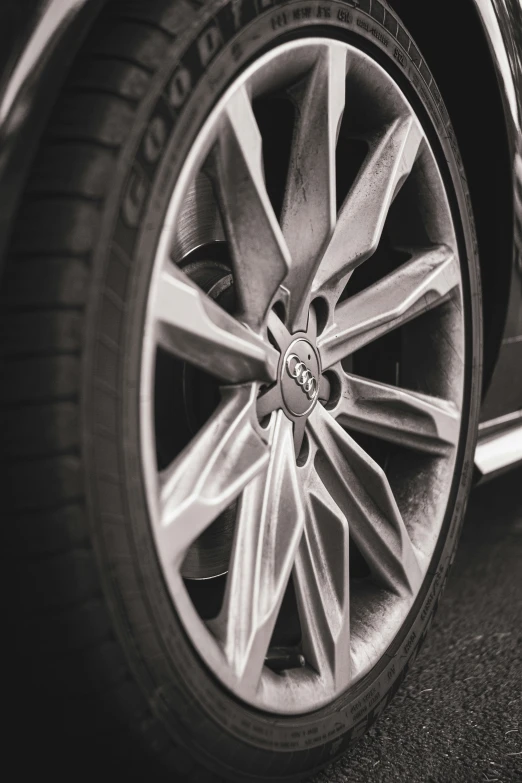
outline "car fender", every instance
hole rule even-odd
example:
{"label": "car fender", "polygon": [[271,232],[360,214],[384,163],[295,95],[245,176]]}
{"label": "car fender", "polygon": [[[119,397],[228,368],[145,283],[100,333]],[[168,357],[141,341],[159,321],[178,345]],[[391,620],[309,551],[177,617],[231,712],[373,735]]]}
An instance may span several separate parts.
{"label": "car fender", "polygon": [[501,344],[493,374],[484,401],[482,418],[483,422],[514,413],[522,408],[522,3],[518,0],[474,0],[485,31],[495,66],[504,108],[512,168],[513,208],[514,217],[513,258],[509,296]]}

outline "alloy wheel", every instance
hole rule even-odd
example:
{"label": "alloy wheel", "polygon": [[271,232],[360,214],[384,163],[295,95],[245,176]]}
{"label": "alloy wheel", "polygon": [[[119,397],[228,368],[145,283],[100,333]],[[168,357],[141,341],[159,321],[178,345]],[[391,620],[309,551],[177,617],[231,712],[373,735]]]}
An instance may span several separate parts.
{"label": "alloy wheel", "polygon": [[252,64],[226,91],[197,135],[171,198],[151,278],[142,356],[141,395],[142,465],[156,547],[172,602],[194,646],[218,679],[240,699],[275,714],[296,714],[319,708],[353,685],[385,655],[418,595],[441,533],[452,484],[459,441],[464,379],[464,326],[458,245],[441,171],[418,116],[394,80],[368,55],[348,44],[324,38],[308,38],[279,45]]}

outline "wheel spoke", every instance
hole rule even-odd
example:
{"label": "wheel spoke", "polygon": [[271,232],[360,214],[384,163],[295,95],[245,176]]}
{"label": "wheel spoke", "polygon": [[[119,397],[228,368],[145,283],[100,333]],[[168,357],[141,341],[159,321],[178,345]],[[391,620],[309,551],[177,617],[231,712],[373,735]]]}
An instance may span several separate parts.
{"label": "wheel spoke", "polygon": [[292,336],[279,316],[272,310],[268,316],[267,322],[268,330],[271,334],[281,353],[283,353],[292,341]]}
{"label": "wheel spoke", "polygon": [[230,99],[226,107],[225,117],[214,154],[215,174],[214,178],[232,255],[241,319],[257,332],[261,329],[276,291],[285,278],[290,266],[290,255],[280,227],[270,202],[265,186],[262,153],[262,140],[247,91],[243,86]]}
{"label": "wheel spoke", "polygon": [[338,404],[331,414],[342,424],[363,433],[422,452],[439,455],[450,454],[457,444],[460,426],[460,414],[455,404],[442,399],[372,381],[352,375],[345,374],[340,371],[342,391]]}
{"label": "wheel spoke", "polygon": [[334,688],[339,691],[349,684],[351,664],[350,657],[349,574],[349,533],[347,519],[336,504],[312,467],[309,471],[305,485],[306,497],[306,524],[296,560],[294,579],[301,623],[303,652],[307,661],[312,664],[325,680],[331,679]]}
{"label": "wheel spoke", "polygon": [[169,561],[174,565],[179,565],[188,548],[203,531],[232,503],[255,476],[268,464],[269,450],[253,424],[255,413],[255,387],[224,388],[222,402],[212,417],[188,446],[159,477],[159,520],[158,532],[162,546],[169,554]]}
{"label": "wheel spoke", "polygon": [[157,338],[160,345],[175,356],[203,369],[228,383],[240,383],[252,380],[271,380],[275,378],[278,359],[278,353],[273,347],[263,341],[249,329],[237,321],[200,290],[183,272],[173,265],[161,271],[156,287],[156,295],[152,305],[157,324]]}
{"label": "wheel spoke", "polygon": [[335,322],[319,339],[318,344],[322,353],[322,366],[324,370],[386,333],[403,325],[413,318],[443,303],[460,283],[460,273],[458,261],[452,251],[445,246],[439,246],[419,253],[408,262],[374,285],[341,303],[335,310]]}
{"label": "wheel spoke", "polygon": [[375,579],[387,588],[400,595],[413,595],[421,584],[422,576],[417,557],[385,474],[380,467],[342,428],[322,406],[318,405],[310,416],[309,423],[315,440],[322,452],[323,478],[339,506],[347,516],[351,535],[366,561]]}
{"label": "wheel spoke", "polygon": [[372,145],[360,172],[341,209],[336,228],[320,266],[314,285],[315,290],[346,282],[349,275],[356,267],[371,256],[377,248],[388,212],[397,193],[410,172],[418,154],[423,135],[421,128],[414,117],[409,116],[396,119]]}
{"label": "wheel spoke", "polygon": [[271,453],[268,465],[261,475],[247,487],[241,498],[230,568],[222,611],[211,627],[222,643],[227,659],[237,678],[247,690],[255,691],[261,675],[263,664],[302,534],[305,518],[301,489],[295,461],[291,423],[281,411],[274,415],[271,426]]}
{"label": "wheel spoke", "polygon": [[286,285],[290,292],[289,320],[294,330],[307,328],[305,320],[308,310],[308,295],[325,246],[332,234],[337,220],[336,195],[336,148],[339,125],[344,111],[347,54],[345,46],[332,41],[327,48],[323,49],[307,83],[294,97],[297,105],[297,120],[289,167],[289,174],[281,218],[282,229],[293,260]]}

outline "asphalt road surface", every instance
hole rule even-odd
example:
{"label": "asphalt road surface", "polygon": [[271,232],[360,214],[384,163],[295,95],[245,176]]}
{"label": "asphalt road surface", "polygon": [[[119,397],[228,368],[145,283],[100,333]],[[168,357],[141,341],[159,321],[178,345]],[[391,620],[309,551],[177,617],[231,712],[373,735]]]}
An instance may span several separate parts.
{"label": "asphalt road surface", "polygon": [[522,783],[522,470],[517,471],[475,489],[472,495],[457,556],[433,625],[414,667],[391,704],[372,729],[347,756],[314,779],[314,783],[497,783]]}

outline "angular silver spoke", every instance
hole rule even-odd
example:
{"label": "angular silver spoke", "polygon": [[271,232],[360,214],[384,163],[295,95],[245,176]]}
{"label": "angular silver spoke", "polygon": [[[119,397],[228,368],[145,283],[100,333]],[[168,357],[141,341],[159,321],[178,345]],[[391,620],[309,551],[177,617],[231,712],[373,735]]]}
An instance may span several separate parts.
{"label": "angular silver spoke", "polygon": [[241,498],[229,574],[222,611],[211,627],[216,636],[221,640],[227,660],[235,675],[247,691],[256,691],[266,654],[303,531],[305,516],[300,483],[295,462],[291,423],[280,410],[273,418],[271,425],[270,460],[265,470],[245,490]]}
{"label": "angular silver spoke", "polygon": [[338,132],[345,105],[347,54],[346,48],[340,43],[332,41],[327,48],[322,48],[318,61],[305,85],[295,97],[297,105],[297,120],[290,160],[289,173],[281,220],[282,229],[293,260],[286,285],[291,292],[289,314],[289,321],[294,330],[306,328],[306,319],[308,312],[308,295],[325,246],[332,234],[337,220],[336,193],[336,148]]}
{"label": "angular silver spoke", "polygon": [[397,193],[410,172],[417,157],[423,136],[423,132],[417,120],[410,115],[396,119],[370,146],[370,150],[360,172],[341,209],[335,230],[320,266],[314,285],[315,291],[347,282],[348,275],[360,264],[371,256],[377,248],[388,212]]}
{"label": "angular silver spoke", "polygon": [[274,385],[258,396],[257,405],[257,414],[260,420],[261,420],[277,409],[282,408],[283,402],[280,386],[278,385]]}
{"label": "angular silver spoke", "polygon": [[267,321],[268,329],[279,348],[280,352],[283,353],[292,341],[292,337],[282,320],[279,317],[273,309],[269,314]]}
{"label": "angular silver spoke", "polygon": [[240,318],[257,332],[261,329],[274,296],[287,274],[290,264],[290,255],[280,227],[272,207],[265,187],[261,135],[255,119],[247,88],[241,87],[232,96],[226,104],[222,126],[215,150],[215,180],[233,260],[236,287],[240,306]]}
{"label": "angular silver spoke", "polygon": [[155,297],[151,303],[153,315],[157,322],[156,336],[160,345],[179,358],[185,360],[230,383],[238,383],[254,380],[274,380],[279,356],[274,348],[232,317],[198,288],[183,272],[172,264],[161,271],[155,290]]}
{"label": "angular silver spoke", "polygon": [[305,434],[307,423],[307,418],[302,417],[296,419],[293,423],[293,430],[294,442],[295,454],[296,458],[298,457],[300,452]]}
{"label": "angular silver spoke", "polygon": [[397,270],[362,292],[342,302],[335,310],[335,323],[319,337],[318,344],[321,350],[323,370],[386,333],[401,326],[413,318],[443,303],[460,283],[460,270],[458,261],[451,249],[443,245],[419,253]]}
{"label": "angular silver spoke", "polygon": [[363,433],[425,453],[440,455],[450,454],[458,442],[460,426],[460,414],[455,404],[445,400],[351,375],[343,373],[340,367],[341,395],[338,403],[331,413],[340,423],[356,431]]}
{"label": "angular silver spoke", "polygon": [[421,568],[384,471],[342,428],[322,406],[318,405],[310,416],[309,423],[314,439],[322,452],[325,475],[323,479],[330,487],[334,498],[348,519],[352,536],[377,581],[400,596],[414,595],[422,580]]}
{"label": "angular silver spoke", "polygon": [[349,685],[351,668],[350,649],[349,573],[349,532],[347,519],[335,502],[311,465],[304,483],[306,503],[306,525],[297,556],[294,573],[294,580],[301,622],[303,651],[306,659],[321,675],[324,680],[330,680],[335,690],[342,690]]}
{"label": "angular silver spoke", "polygon": [[168,559],[174,566],[179,565],[188,548],[203,531],[232,503],[255,476],[268,464],[269,450],[253,423],[255,412],[255,387],[224,388],[222,402],[211,418],[198,434],[167,469],[159,475],[159,535],[162,547],[169,553]]}

